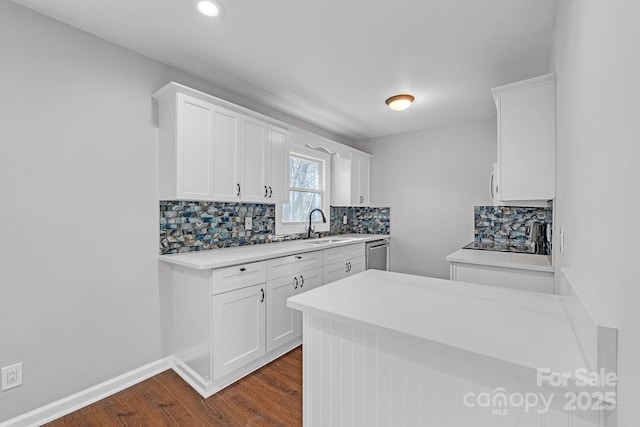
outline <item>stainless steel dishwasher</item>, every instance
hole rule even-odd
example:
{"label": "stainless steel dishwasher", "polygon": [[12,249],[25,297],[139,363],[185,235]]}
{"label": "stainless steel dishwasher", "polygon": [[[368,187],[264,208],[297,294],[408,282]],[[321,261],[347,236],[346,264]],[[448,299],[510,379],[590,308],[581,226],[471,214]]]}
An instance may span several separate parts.
{"label": "stainless steel dishwasher", "polygon": [[388,257],[389,239],[381,239],[366,243],[366,269],[388,270],[389,263],[388,262]]}

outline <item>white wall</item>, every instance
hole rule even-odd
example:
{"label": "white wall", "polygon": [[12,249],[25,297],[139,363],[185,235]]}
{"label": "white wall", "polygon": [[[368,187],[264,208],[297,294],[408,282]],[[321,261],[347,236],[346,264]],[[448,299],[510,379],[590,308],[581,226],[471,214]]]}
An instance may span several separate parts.
{"label": "white wall", "polygon": [[170,353],[170,339],[162,325],[170,319],[165,287],[158,284],[157,130],[151,94],[172,79],[335,139],[332,135],[90,35],[34,13],[5,0],[0,0],[0,225],[0,367],[23,361],[24,386],[0,393],[0,422],[164,357]]}
{"label": "white wall", "polygon": [[449,277],[449,264],[444,260],[447,255],[474,239],[473,205],[491,204],[489,192],[489,181],[492,165],[496,160],[496,117],[483,120],[357,142],[357,148],[373,154],[371,169],[371,206],[389,206],[391,210],[391,270],[400,272],[445,278]]}
{"label": "white wall", "polygon": [[[637,306],[640,299],[640,229],[638,216],[640,212],[640,74],[640,27],[638,23],[640,4],[637,0],[606,1],[564,0],[560,3],[556,22],[553,60],[557,77],[557,191],[555,229],[556,266],[571,268],[578,284],[588,287],[619,325],[619,427],[637,425],[640,396],[640,313]],[[559,254],[557,238],[559,226],[565,229],[565,254]]]}

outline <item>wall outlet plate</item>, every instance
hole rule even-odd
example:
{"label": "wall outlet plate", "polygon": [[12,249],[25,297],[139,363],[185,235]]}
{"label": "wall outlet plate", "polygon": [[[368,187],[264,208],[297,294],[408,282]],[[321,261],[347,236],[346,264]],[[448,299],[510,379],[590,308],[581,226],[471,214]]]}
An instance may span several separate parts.
{"label": "wall outlet plate", "polygon": [[343,218],[342,222],[345,226],[348,222],[348,218],[347,215],[344,215]]}
{"label": "wall outlet plate", "polygon": [[3,391],[22,385],[22,363],[18,363],[13,365],[2,368],[1,373],[1,390]]}
{"label": "wall outlet plate", "polygon": [[245,230],[251,230],[252,228],[252,217],[245,217]]}

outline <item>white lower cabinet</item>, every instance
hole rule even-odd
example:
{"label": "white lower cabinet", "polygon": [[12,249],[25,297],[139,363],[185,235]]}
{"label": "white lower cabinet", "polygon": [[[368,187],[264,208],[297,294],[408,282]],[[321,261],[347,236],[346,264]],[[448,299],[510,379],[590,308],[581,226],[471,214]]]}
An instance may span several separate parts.
{"label": "white lower cabinet", "polygon": [[455,262],[450,262],[450,279],[457,281],[523,290],[554,294],[554,273],[552,272],[483,265]]}
{"label": "white lower cabinet", "polygon": [[300,338],[302,334],[301,315],[296,311],[287,307],[286,303],[288,298],[318,286],[322,283],[322,264],[323,258],[322,250],[301,254],[271,259],[266,261],[267,291],[266,337],[267,352]]}
{"label": "white lower cabinet", "polygon": [[295,295],[295,291],[299,285],[299,280],[297,276],[286,276],[284,277],[267,282],[267,302],[266,329],[267,351],[270,351],[285,343],[289,342],[299,336],[299,328],[296,324],[296,317],[294,311],[286,306],[286,300],[291,296]]}
{"label": "white lower cabinet", "polygon": [[302,313],[287,307],[287,298],[359,272],[365,269],[365,247],[363,242],[324,250],[320,250],[239,265],[210,270],[201,270],[175,265],[171,267],[173,343],[174,370],[204,397],[209,396],[296,347],[302,340]]}
{"label": "white lower cabinet", "polygon": [[301,324],[301,316],[299,312],[287,307],[286,303],[288,298],[314,288],[320,286],[322,282],[322,268],[318,268],[311,270],[278,278],[267,282],[267,299],[266,328],[267,350],[268,352],[296,339],[301,337],[302,333]]}
{"label": "white lower cabinet", "polygon": [[212,302],[211,306],[212,316],[213,381],[217,380],[261,357],[266,353],[265,338],[265,284],[260,284],[212,296]]}
{"label": "white lower cabinet", "polygon": [[323,272],[325,284],[333,282],[363,271],[365,270],[365,247],[364,243],[350,245],[324,250],[324,265]]}

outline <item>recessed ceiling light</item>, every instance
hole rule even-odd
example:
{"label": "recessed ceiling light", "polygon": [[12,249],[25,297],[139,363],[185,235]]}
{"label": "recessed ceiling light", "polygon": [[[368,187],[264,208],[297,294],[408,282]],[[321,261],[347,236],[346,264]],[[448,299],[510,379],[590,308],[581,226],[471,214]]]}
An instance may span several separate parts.
{"label": "recessed ceiling light", "polygon": [[198,12],[205,16],[210,17],[216,17],[220,15],[220,9],[219,5],[214,2],[210,0],[198,0],[196,3],[196,8]]}
{"label": "recessed ceiling light", "polygon": [[411,105],[415,98],[411,95],[405,94],[396,95],[389,98],[385,101],[389,108],[395,111],[399,111],[407,109]]}

